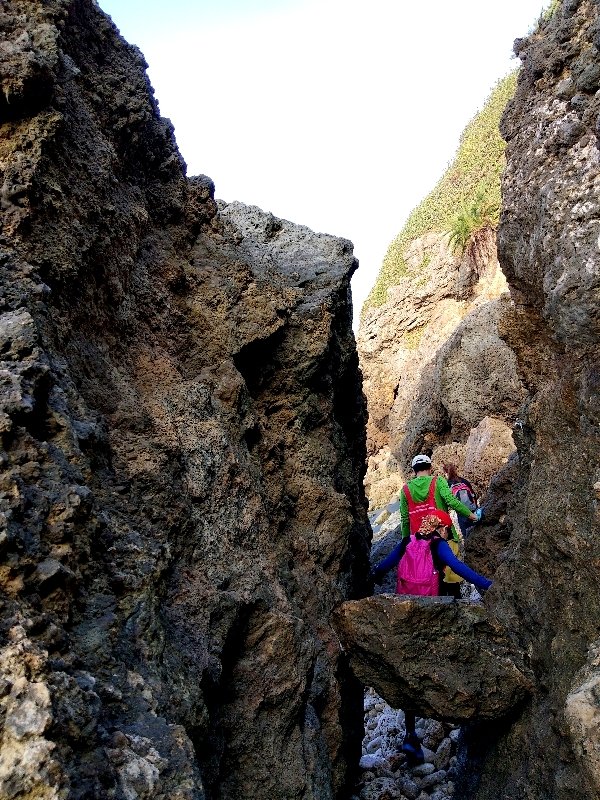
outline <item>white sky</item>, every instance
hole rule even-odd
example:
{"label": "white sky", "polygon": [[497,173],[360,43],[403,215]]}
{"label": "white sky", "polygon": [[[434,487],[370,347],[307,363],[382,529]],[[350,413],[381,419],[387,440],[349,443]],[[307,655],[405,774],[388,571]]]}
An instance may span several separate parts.
{"label": "white sky", "polygon": [[462,130],[484,102],[497,80],[519,64],[512,56],[512,41],[532,28],[546,2],[542,0],[506,0],[492,5],[478,0],[423,0],[419,3],[398,0],[156,0],[99,0],[127,40],[138,45],[145,55],[162,114],[172,120],[189,175],[205,173],[215,181],[217,197],[227,201],[240,200],[297,223],[350,239],[361,265],[352,281],[355,317],[374,282],[389,243],[400,230],[408,214],[433,187],[454,156]]}

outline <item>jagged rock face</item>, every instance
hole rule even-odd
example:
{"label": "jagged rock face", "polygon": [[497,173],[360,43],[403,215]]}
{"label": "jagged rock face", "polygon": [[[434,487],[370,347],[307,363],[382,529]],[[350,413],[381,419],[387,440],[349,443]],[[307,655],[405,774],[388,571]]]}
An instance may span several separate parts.
{"label": "jagged rock face", "polygon": [[548,23],[516,48],[523,63],[516,94],[503,119],[502,131],[507,141],[507,167],[503,182],[503,211],[499,234],[499,255],[516,303],[512,316],[504,321],[503,333],[516,354],[521,375],[529,390],[517,438],[521,467],[511,524],[511,547],[495,578],[499,591],[488,598],[494,609],[519,635],[523,650],[529,652],[536,685],[533,701],[519,721],[490,750],[477,799],[547,797],[556,800],[579,800],[598,796],[598,763],[585,725],[577,723],[573,695],[584,684],[574,675],[586,666],[589,647],[597,641],[600,612],[600,509],[595,488],[600,460],[599,347],[600,274],[598,264],[598,115],[600,111],[600,22],[597,3],[565,0]]}
{"label": "jagged rock face", "polygon": [[566,700],[565,709],[565,715],[578,758],[584,765],[596,794],[600,793],[600,755],[597,744],[600,740],[600,708],[598,704],[598,697],[600,693],[600,642],[595,642],[590,648],[586,664],[575,678],[573,686]]}
{"label": "jagged rock face", "polygon": [[[448,249],[447,236],[433,233],[414,241],[405,254],[408,272],[399,286],[388,288],[388,300],[382,307],[366,310],[359,331],[358,346],[369,410],[368,438],[369,466],[366,481],[371,507],[382,507],[411,474],[409,468],[411,457],[425,446],[433,447],[436,463],[445,460],[456,462],[462,470],[469,463],[469,477],[483,489],[492,473],[504,463],[515,445],[507,452],[505,444],[524,393],[516,371],[515,357],[500,337],[497,325],[509,306],[506,282],[497,262],[495,233],[487,228],[478,232],[462,258],[455,257]],[[468,437],[486,417],[491,427],[502,428],[488,442],[485,455]]]}
{"label": "jagged rock face", "polygon": [[6,39],[0,71],[0,144],[2,196],[0,331],[2,370],[0,510],[1,514],[0,703],[2,710],[0,796],[48,798],[330,798],[343,797],[361,753],[362,691],[346,667],[328,616],[341,601],[364,593],[369,533],[363,487],[365,414],[350,320],[349,279],[356,265],[349,242],[309,231],[238,203],[217,208],[210,179],[186,179],[169,123],[159,117],[138,50],[124,43],[92,0],[11,0],[0,8],[0,24]]}
{"label": "jagged rock face", "polygon": [[515,709],[529,694],[531,685],[523,659],[498,621],[489,617],[483,606],[446,598],[425,598],[380,595],[345,603],[336,610],[334,618],[343,645],[348,650],[352,668],[365,684],[372,687],[394,708],[412,709],[423,716],[456,723],[478,720],[498,720]]}

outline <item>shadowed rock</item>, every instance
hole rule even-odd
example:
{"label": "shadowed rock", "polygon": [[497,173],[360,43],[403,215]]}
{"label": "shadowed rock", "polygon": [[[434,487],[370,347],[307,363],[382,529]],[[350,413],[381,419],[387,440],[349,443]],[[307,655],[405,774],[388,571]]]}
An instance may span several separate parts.
{"label": "shadowed rock", "polygon": [[489,617],[485,607],[465,602],[456,602],[450,598],[410,598],[386,595],[380,595],[342,604],[334,613],[333,620],[354,672],[361,682],[372,687],[394,708],[414,708],[418,713],[444,721],[494,720],[502,717],[526,698],[531,688],[528,672],[521,657],[498,622]]}

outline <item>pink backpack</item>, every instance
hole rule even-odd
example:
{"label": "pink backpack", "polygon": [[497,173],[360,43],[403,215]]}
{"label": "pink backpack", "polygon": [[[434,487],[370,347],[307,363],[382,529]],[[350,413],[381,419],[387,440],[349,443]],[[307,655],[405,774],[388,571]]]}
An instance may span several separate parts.
{"label": "pink backpack", "polygon": [[435,596],[439,595],[439,573],[435,568],[431,552],[431,540],[419,539],[411,535],[409,543],[398,565],[396,593],[406,595]]}

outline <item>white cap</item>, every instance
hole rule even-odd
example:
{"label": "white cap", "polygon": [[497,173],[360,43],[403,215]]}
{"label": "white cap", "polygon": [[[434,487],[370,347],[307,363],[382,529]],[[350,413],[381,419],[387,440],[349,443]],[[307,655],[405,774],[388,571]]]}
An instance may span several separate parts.
{"label": "white cap", "polygon": [[419,454],[412,459],[411,466],[413,469],[418,464],[425,464],[430,466],[432,464],[431,460],[427,455],[423,454]]}

